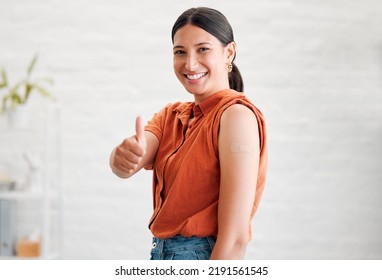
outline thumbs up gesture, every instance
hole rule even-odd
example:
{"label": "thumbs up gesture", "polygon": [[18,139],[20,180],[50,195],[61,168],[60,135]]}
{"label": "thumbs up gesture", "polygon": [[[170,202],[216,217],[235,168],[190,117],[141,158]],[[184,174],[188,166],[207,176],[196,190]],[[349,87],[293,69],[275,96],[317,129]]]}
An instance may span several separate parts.
{"label": "thumbs up gesture", "polygon": [[137,141],[139,145],[142,149],[143,154],[142,156],[144,155],[146,148],[146,138],[144,132],[144,127],[142,119],[139,115],[136,119],[136,124],[135,128],[136,130],[136,134],[135,136]]}
{"label": "thumbs up gesture", "polygon": [[147,145],[146,134],[145,136],[144,127],[141,117],[138,116],[136,119],[136,127],[135,125],[136,134],[128,138],[124,139],[122,143],[115,148],[112,153],[110,159],[110,165],[114,173],[118,176],[122,178],[127,178],[135,173],[142,167],[140,164],[146,153]]}

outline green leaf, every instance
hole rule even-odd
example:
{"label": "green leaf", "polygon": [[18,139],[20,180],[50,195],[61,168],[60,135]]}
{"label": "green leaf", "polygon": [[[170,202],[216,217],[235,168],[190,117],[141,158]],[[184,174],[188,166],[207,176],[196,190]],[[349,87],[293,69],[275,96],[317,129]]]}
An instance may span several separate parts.
{"label": "green leaf", "polygon": [[4,112],[6,110],[8,102],[9,104],[10,102],[10,106],[15,109],[16,105],[23,103],[21,98],[19,94],[17,92],[15,88],[13,88],[8,94],[3,97],[2,104],[2,112]]}
{"label": "green leaf", "polygon": [[0,84],[0,88],[8,87],[7,86],[8,84],[7,77],[6,73],[4,69],[1,69],[1,73],[2,81]]}
{"label": "green leaf", "polygon": [[38,54],[35,54],[35,55],[32,60],[28,68],[27,72],[28,76],[30,75],[33,70],[34,67],[36,63],[38,58]]}
{"label": "green leaf", "polygon": [[33,88],[37,90],[35,91],[37,91],[44,96],[53,98],[52,94],[44,88],[38,85],[34,85],[34,87]]}
{"label": "green leaf", "polygon": [[16,94],[15,94],[11,96],[11,101],[12,99],[13,104],[18,104],[22,103],[22,100],[20,96]]}
{"label": "green leaf", "polygon": [[1,111],[3,114],[6,110],[6,104],[9,97],[8,95],[7,95],[3,97],[2,100],[2,107]]}
{"label": "green leaf", "polygon": [[25,94],[24,101],[26,101],[28,99],[31,92],[33,88],[33,84],[31,84],[27,82],[25,84]]}
{"label": "green leaf", "polygon": [[11,99],[12,100],[12,104],[11,105],[14,110],[17,106],[18,105],[24,102],[22,101],[20,96],[18,95],[13,95]]}

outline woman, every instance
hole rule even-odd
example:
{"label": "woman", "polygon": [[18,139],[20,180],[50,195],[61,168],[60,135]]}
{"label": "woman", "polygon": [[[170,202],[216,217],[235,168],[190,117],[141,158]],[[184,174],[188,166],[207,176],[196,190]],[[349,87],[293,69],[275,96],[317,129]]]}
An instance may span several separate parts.
{"label": "woman", "polygon": [[236,54],[236,47],[231,26],[223,14],[211,8],[193,8],[184,12],[176,21],[172,30],[173,52],[173,63],[175,74],[186,90],[194,96],[194,102],[180,102],[168,105],[153,117],[144,128],[141,117],[136,118],[136,135],[126,139],[112,151],[110,165],[114,173],[121,178],[128,178],[143,168],[153,169],[153,186],[154,212],[148,226],[154,235],[150,259],[243,259],[246,247],[251,238],[251,221],[258,206],[264,186],[267,160],[265,123],[262,114],[243,94],[243,83],[239,70],[233,62]]}

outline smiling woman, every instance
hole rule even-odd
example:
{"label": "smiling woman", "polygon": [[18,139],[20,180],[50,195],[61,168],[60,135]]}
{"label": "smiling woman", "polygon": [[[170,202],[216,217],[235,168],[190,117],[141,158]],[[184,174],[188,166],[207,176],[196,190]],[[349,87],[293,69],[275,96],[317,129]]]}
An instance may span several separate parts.
{"label": "smiling woman", "polygon": [[258,207],[265,184],[267,161],[266,128],[262,114],[243,93],[243,83],[239,70],[233,62],[237,54],[232,29],[225,16],[218,11],[210,8],[193,8],[184,12],[176,21],[172,30],[174,72],[186,90],[194,96],[194,102],[178,102],[167,106],[154,116],[145,127],[140,117],[136,118],[136,134],[126,139],[111,152],[110,165],[113,172],[121,178],[128,178],[143,168],[154,170],[153,187],[154,211],[148,226],[154,235],[150,259],[243,259],[246,247],[251,238],[251,221]]}
{"label": "smiling woman", "polygon": [[200,102],[209,96],[223,89],[229,88],[229,82],[228,78],[222,80],[222,77],[228,77],[228,66],[231,65],[235,54],[235,43],[231,42],[225,46],[214,36],[202,29],[190,24],[188,24],[175,33],[174,38],[174,70],[179,80],[188,92],[194,94],[196,102]]}

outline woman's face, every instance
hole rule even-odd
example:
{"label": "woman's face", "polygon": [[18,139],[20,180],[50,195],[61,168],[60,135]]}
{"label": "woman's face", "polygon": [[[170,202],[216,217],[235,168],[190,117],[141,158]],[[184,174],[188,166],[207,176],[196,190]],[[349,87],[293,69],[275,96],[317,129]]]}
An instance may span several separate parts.
{"label": "woman's face", "polygon": [[173,48],[174,58],[173,62],[175,74],[188,92],[194,94],[196,102],[200,102],[217,91],[229,88],[228,73],[227,65],[230,64],[233,59],[235,51],[235,45],[233,42],[224,47],[218,39],[204,30],[191,24],[187,24],[176,32],[174,36],[174,43]]}

